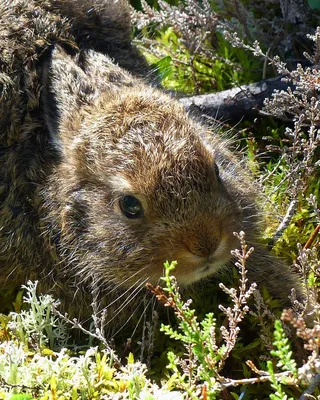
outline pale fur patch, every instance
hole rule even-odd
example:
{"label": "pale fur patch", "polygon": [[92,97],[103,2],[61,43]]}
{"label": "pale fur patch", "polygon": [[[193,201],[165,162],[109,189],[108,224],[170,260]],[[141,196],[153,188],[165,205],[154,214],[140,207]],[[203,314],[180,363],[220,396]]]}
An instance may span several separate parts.
{"label": "pale fur patch", "polygon": [[113,191],[120,193],[133,193],[134,190],[131,184],[123,175],[118,174],[112,177],[111,177],[109,181],[113,189]]}

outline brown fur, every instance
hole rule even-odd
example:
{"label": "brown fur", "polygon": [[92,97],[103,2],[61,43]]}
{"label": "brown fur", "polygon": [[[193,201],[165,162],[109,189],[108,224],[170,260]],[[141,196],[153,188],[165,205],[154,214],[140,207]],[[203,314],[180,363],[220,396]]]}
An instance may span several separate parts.
{"label": "brown fur", "polygon": [[[152,87],[141,78],[147,70],[144,60],[131,45],[128,10],[125,1],[104,0],[59,1],[51,0],[0,0],[0,141],[0,200],[0,281],[4,285],[25,283],[28,278],[39,279],[44,289],[52,289],[65,300],[65,308],[73,298],[78,299],[80,316],[89,313],[83,303],[86,291],[97,293],[109,303],[118,297],[124,303],[142,289],[146,281],[156,283],[162,274],[164,260],[179,260],[175,274],[181,285],[188,285],[214,273],[230,260],[230,250],[239,245],[232,233],[241,229],[246,232],[249,243],[254,243],[257,235],[257,210],[255,204],[255,192],[244,165],[227,149],[226,144],[218,135],[190,118],[179,103]],[[249,261],[249,272],[251,279],[267,286],[271,293],[286,303],[290,288],[294,286],[299,292],[299,284],[287,267],[256,244],[256,251]],[[129,219],[120,211],[119,200],[125,195],[135,196],[143,206],[144,214],[141,218]]]}

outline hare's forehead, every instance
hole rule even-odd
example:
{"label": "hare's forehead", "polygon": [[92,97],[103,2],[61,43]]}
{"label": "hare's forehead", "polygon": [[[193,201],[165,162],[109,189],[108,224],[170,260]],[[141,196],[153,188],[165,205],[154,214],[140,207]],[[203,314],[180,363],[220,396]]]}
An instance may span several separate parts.
{"label": "hare's forehead", "polygon": [[149,195],[156,190],[170,194],[180,192],[184,195],[197,188],[201,192],[210,190],[211,184],[216,180],[215,171],[215,154],[213,148],[208,148],[198,135],[186,134],[175,132],[171,134],[160,134],[155,133],[152,137],[150,131],[150,136],[139,134],[132,137],[126,135],[116,142],[111,152],[114,160],[112,167],[111,179],[115,190],[124,192],[139,193]]}
{"label": "hare's forehead", "polygon": [[146,131],[141,134],[133,134],[129,132],[118,141],[117,146],[123,156],[128,162],[133,164],[137,170],[144,169],[145,165],[148,169],[153,165],[157,170],[166,171],[192,170],[202,168],[208,165],[211,167],[215,159],[215,152],[202,138],[199,134],[191,131],[185,131],[181,132],[174,130],[175,131],[155,132]]}
{"label": "hare's forehead", "polygon": [[156,155],[146,155],[138,157],[135,161],[127,162],[125,166],[119,163],[115,173],[111,176],[111,180],[113,188],[116,192],[138,194],[145,195],[149,197],[160,193],[172,196],[185,197],[191,192],[197,191],[201,193],[211,191],[216,182],[217,178],[215,174],[214,161],[214,157],[200,157],[196,154],[185,157],[180,154],[175,158]]}

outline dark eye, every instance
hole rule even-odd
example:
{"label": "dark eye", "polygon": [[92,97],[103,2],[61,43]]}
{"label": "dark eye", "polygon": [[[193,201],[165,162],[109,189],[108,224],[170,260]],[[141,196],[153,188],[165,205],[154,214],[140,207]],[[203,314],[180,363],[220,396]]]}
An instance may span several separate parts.
{"label": "dark eye", "polygon": [[221,181],[220,175],[219,173],[219,169],[217,165],[218,164],[214,164],[214,168],[216,176],[217,179],[220,184]]}
{"label": "dark eye", "polygon": [[132,219],[139,218],[143,216],[143,208],[141,202],[136,198],[134,196],[126,195],[121,198],[119,202],[120,208],[123,214],[128,218]]}

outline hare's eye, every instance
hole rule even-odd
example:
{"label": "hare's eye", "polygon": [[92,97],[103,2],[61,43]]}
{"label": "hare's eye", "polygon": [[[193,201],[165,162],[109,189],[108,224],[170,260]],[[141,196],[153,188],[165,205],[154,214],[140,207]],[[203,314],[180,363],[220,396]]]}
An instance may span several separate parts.
{"label": "hare's eye", "polygon": [[121,198],[119,202],[120,208],[123,214],[128,218],[132,219],[139,218],[143,216],[143,208],[141,203],[138,199],[133,196],[127,195],[126,195]]}
{"label": "hare's eye", "polygon": [[219,183],[221,182],[221,178],[219,173],[219,169],[216,163],[214,164],[214,168],[216,176],[216,177]]}

